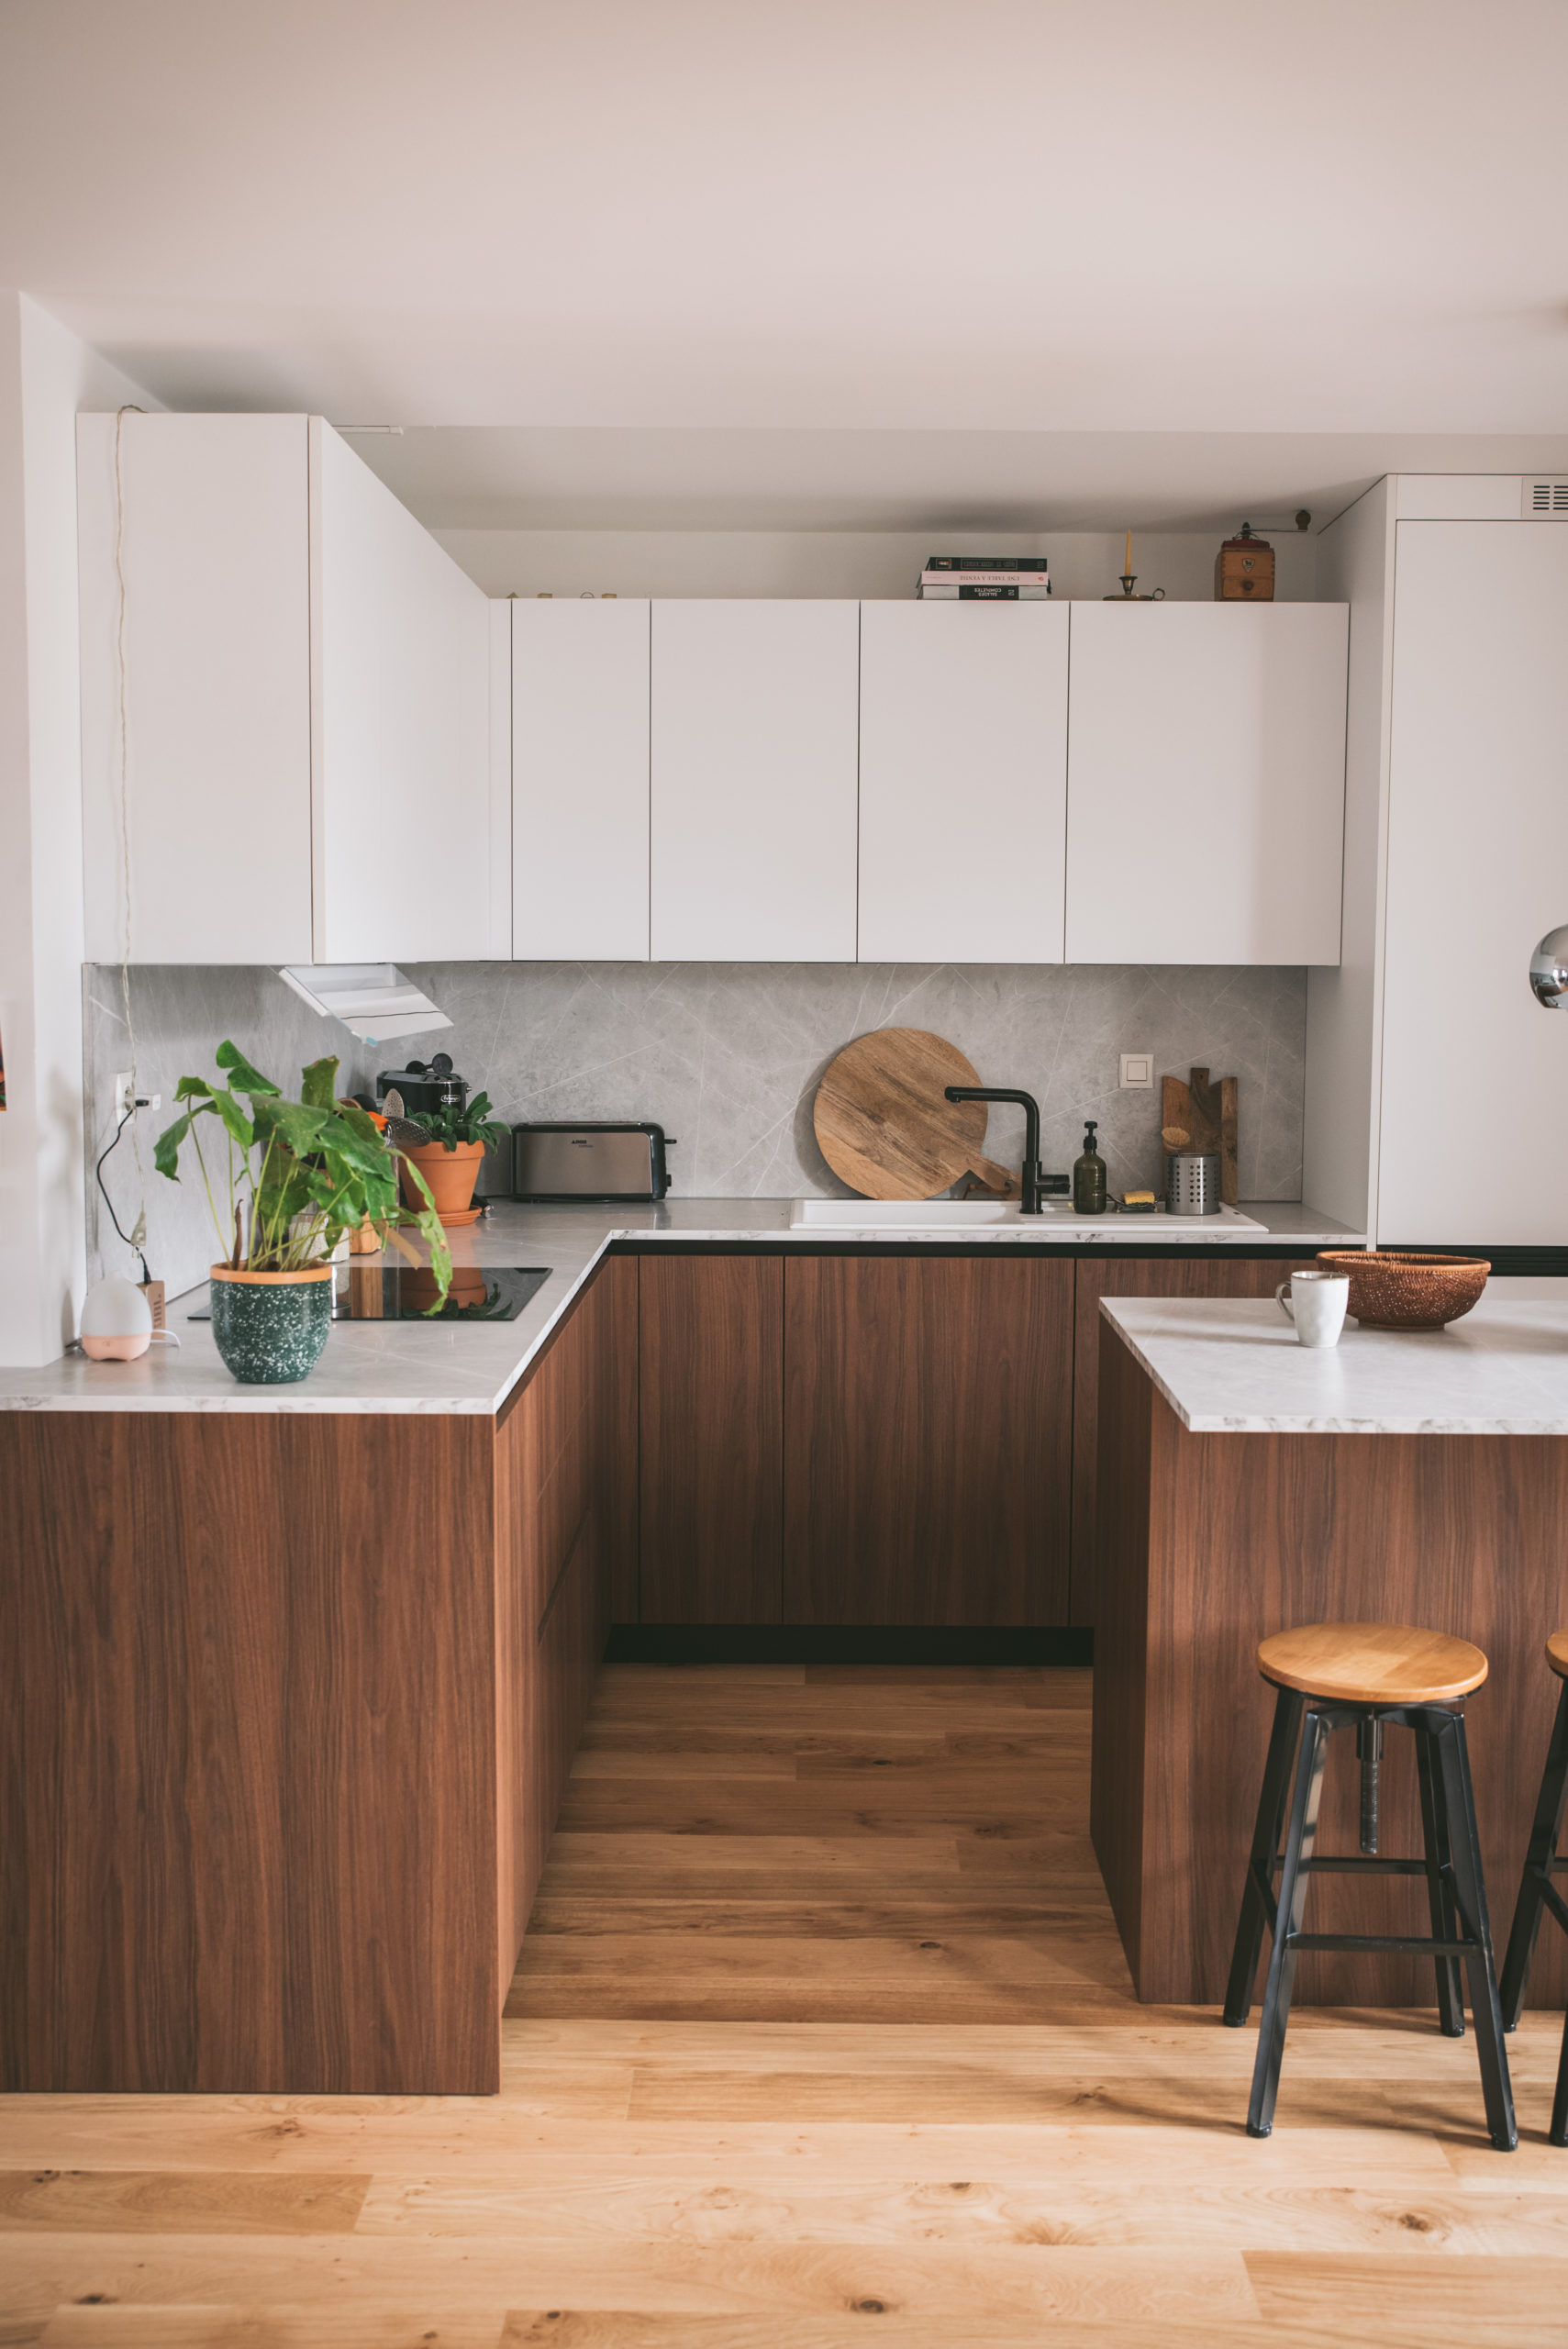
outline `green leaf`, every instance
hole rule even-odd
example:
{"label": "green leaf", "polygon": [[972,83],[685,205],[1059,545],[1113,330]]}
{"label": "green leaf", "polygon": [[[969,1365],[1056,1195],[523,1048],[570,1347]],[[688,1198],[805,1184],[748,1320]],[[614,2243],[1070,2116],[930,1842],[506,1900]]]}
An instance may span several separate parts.
{"label": "green leaf", "polygon": [[279,1087],[254,1069],[230,1041],[226,1040],[217,1050],[214,1062],[220,1068],[229,1071],[231,1085],[250,1097],[281,1097]]}
{"label": "green leaf", "polygon": [[336,1081],[339,1061],[336,1056],[320,1058],[305,1068],[302,1073],[301,1101],[307,1106],[327,1110],[334,1108],[336,1098]]}
{"label": "green leaf", "polygon": [[211,1106],[215,1108],[230,1136],[245,1150],[249,1150],[255,1140],[255,1130],[251,1120],[245,1114],[234,1094],[229,1090],[214,1088],[211,1097]]}
{"label": "green leaf", "polygon": [[176,1101],[211,1096],[214,1089],[206,1080],[188,1075],[181,1078],[175,1089],[174,1096]]}
{"label": "green leaf", "polygon": [[272,1097],[258,1098],[253,1105],[255,1126],[258,1135],[278,1135],[296,1155],[307,1155],[320,1148],[324,1128],[330,1122],[328,1112],[287,1100],[274,1094]]}
{"label": "green leaf", "polygon": [[154,1164],[157,1172],[173,1181],[178,1181],[177,1163],[179,1149],[191,1125],[191,1113],[186,1113],[176,1119],[159,1135],[154,1149]]}

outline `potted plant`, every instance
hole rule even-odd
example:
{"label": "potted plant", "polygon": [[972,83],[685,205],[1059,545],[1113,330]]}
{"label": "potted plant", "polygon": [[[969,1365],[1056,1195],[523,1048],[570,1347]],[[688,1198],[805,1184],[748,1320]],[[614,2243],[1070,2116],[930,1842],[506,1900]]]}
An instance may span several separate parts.
{"label": "potted plant", "polygon": [[[408,1182],[411,1172],[361,1107],[335,1097],[338,1060],[325,1057],[303,1070],[300,1098],[290,1101],[227,1040],[214,1056],[228,1085],[182,1076],[174,1097],[185,1108],[157,1140],[154,1163],[160,1174],[177,1182],[179,1152],[188,1139],[194,1149],[224,1258],[211,1267],[212,1329],[219,1354],[242,1383],[284,1383],[305,1377],[321,1354],[330,1326],[334,1252],[340,1240],[369,1222],[416,1266],[425,1262],[396,1227],[416,1227],[428,1243],[434,1290],[430,1309],[439,1310],[450,1279],[450,1252],[428,1191],[415,1169],[405,1206],[399,1203],[399,1172]],[[222,1130],[223,1164],[214,1172],[202,1150],[200,1120],[216,1118]]]}
{"label": "potted plant", "polygon": [[408,1112],[406,1122],[419,1127],[429,1139],[425,1146],[406,1151],[403,1177],[405,1199],[414,1204],[413,1184],[417,1179],[444,1224],[473,1219],[473,1195],[481,1161],[487,1151],[510,1141],[510,1128],[491,1117],[492,1103],[483,1090],[463,1108],[450,1104],[435,1110]]}

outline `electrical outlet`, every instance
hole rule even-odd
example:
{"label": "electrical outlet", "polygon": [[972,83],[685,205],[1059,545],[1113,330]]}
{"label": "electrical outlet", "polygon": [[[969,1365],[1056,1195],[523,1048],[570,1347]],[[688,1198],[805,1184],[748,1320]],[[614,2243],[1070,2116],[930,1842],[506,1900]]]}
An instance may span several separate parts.
{"label": "electrical outlet", "polygon": [[1119,1057],[1119,1089],[1152,1089],[1154,1085],[1152,1052],[1124,1052]]}
{"label": "electrical outlet", "polygon": [[161,1094],[137,1097],[133,1102],[132,1091],[133,1082],[132,1072],[127,1071],[117,1074],[115,1080],[115,1119],[117,1124],[122,1122],[133,1108],[146,1107],[155,1110],[161,1107]]}

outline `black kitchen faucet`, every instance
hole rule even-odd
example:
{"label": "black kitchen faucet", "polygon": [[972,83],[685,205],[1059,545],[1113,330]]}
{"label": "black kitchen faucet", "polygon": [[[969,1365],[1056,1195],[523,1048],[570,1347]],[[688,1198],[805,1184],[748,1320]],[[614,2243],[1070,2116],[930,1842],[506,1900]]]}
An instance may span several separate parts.
{"label": "black kitchen faucet", "polygon": [[1046,1182],[1040,1158],[1040,1111],[1035,1098],[1026,1091],[1007,1088],[950,1085],[944,1088],[945,1097],[951,1102],[977,1101],[1015,1104],[1023,1107],[1026,1117],[1025,1150],[1020,1179],[1020,1214],[1040,1215]]}

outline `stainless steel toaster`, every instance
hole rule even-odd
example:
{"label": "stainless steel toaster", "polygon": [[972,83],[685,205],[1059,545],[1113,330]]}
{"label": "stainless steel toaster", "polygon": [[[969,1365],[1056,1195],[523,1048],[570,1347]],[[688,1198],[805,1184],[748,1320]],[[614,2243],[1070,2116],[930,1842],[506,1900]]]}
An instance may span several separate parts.
{"label": "stainless steel toaster", "polygon": [[513,1127],[513,1196],[519,1200],[550,1203],[578,1201],[643,1202],[662,1200],[669,1187],[666,1151],[676,1145],[657,1123],[521,1123]]}

